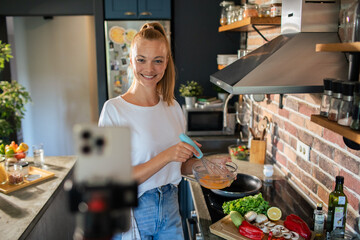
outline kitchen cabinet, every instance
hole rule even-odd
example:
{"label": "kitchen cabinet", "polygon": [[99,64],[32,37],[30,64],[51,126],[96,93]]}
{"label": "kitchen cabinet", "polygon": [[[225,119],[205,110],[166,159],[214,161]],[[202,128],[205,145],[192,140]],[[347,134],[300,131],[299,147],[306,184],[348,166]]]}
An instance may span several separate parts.
{"label": "kitchen cabinet", "polygon": [[[330,121],[326,118],[319,115],[311,115],[311,121],[340,135],[359,144],[360,144],[360,135],[359,131],[352,130],[352,128],[339,125],[336,122]],[[360,42],[352,42],[350,43],[340,43],[320,44],[316,44],[316,52],[341,52],[359,55],[360,53]],[[358,72],[354,74],[358,77]],[[358,69],[358,66],[353,66]],[[351,72],[351,70],[348,71]]]}
{"label": "kitchen cabinet", "polygon": [[105,0],[104,5],[105,15],[105,19],[129,20],[140,19],[171,19],[171,0]]}

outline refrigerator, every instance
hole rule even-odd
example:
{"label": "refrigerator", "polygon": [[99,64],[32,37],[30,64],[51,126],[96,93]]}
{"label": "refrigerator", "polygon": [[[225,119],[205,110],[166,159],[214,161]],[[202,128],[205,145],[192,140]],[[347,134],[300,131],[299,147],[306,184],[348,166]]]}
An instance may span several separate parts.
{"label": "refrigerator", "polygon": [[[119,21],[105,21],[105,30],[106,52],[106,63],[108,99],[113,98],[126,92],[132,83],[132,72],[128,70],[129,65],[130,63],[129,54],[131,42],[136,33],[138,32],[143,24],[150,22],[154,22],[154,20],[136,20],[128,21],[130,20],[123,21],[117,20]],[[155,20],[164,26],[169,42],[170,42],[170,20]]]}

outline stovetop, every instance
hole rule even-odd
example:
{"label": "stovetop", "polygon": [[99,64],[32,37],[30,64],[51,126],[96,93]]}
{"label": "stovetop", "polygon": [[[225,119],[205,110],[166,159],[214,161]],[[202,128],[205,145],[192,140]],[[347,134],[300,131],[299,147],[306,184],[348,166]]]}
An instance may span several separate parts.
{"label": "stovetop", "polygon": [[[308,225],[312,230],[313,226],[313,207],[297,192],[296,192],[286,180],[273,180],[269,182],[262,182],[262,187],[260,191],[262,194],[264,199],[269,202],[270,206],[275,206],[280,208],[282,212],[282,219],[285,219],[287,215],[291,214],[295,214],[302,218]],[[210,214],[212,223],[214,223],[226,216],[222,210],[222,205],[224,202],[234,200],[235,198],[224,197],[214,193],[210,190],[203,187],[202,188],[208,210]]]}

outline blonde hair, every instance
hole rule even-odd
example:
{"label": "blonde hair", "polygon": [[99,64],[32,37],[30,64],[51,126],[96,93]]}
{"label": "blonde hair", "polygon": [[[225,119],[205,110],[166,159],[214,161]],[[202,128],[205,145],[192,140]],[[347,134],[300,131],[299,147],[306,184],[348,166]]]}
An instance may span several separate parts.
{"label": "blonde hair", "polygon": [[160,23],[156,22],[148,23],[143,25],[138,33],[134,37],[131,44],[131,49],[133,49],[136,41],[140,39],[153,40],[161,40],[165,43],[168,53],[168,61],[163,78],[158,82],[157,86],[157,90],[158,94],[162,96],[163,101],[167,102],[168,106],[173,105],[174,98],[175,78],[175,68],[170,45],[166,35],[166,33],[163,27]]}

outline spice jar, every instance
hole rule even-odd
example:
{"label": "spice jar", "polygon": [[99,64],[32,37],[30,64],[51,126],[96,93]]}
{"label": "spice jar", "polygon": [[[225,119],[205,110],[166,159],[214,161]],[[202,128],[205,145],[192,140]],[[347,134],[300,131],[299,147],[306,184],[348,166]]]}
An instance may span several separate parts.
{"label": "spice jar", "polygon": [[241,21],[243,18],[243,13],[244,9],[245,8],[241,7],[238,9],[237,18],[238,16],[237,21]]}
{"label": "spice jar", "polygon": [[332,82],[332,92],[333,90],[332,97],[330,103],[330,105],[328,119],[329,120],[337,122],[338,120],[339,110],[342,98],[342,82],[344,81],[338,80]]}
{"label": "spice jar", "polygon": [[354,94],[354,99],[352,113],[352,118],[350,126],[350,128],[356,130],[360,130],[360,83],[358,82],[355,83]]}
{"label": "spice jar", "polygon": [[333,81],[336,79],[326,78],[323,80],[324,84],[324,92],[322,96],[320,111],[320,115],[326,117],[328,117],[330,105],[331,95],[332,97],[332,81]]}
{"label": "spice jar", "polygon": [[350,126],[351,121],[353,100],[353,95],[355,83],[353,82],[343,82],[342,85],[342,99],[339,110],[338,123],[339,125],[346,126]]}
{"label": "spice jar", "polygon": [[256,4],[246,4],[244,5],[243,18],[252,17],[258,17],[258,5]]}
{"label": "spice jar", "polygon": [[281,16],[282,10],[282,0],[272,0],[271,3],[271,11],[270,16],[272,17],[276,17]]}
{"label": "spice jar", "polygon": [[260,17],[270,17],[271,12],[271,8],[270,5],[266,4],[263,4],[259,6],[258,15]]}
{"label": "spice jar", "polygon": [[227,14],[228,8],[230,5],[234,5],[234,2],[228,1],[222,1],[220,4],[221,9],[220,20],[220,25],[222,26],[227,24]]}
{"label": "spice jar", "polygon": [[234,15],[235,5],[229,5],[227,8],[227,24],[231,24],[234,20]]}

